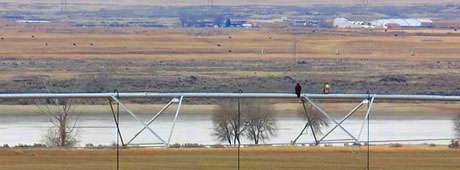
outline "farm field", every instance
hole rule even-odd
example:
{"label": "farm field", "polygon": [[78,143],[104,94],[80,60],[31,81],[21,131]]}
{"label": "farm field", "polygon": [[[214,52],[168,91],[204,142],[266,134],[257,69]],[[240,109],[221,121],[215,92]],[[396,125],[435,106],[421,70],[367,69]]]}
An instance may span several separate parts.
{"label": "farm field", "polygon": [[370,32],[361,31],[328,29],[323,30],[299,29],[290,30],[276,29],[253,29],[249,30],[231,29],[143,29],[139,28],[119,29],[78,28],[59,25],[22,25],[5,21],[0,24],[6,27],[0,33],[3,38],[0,42],[0,84],[3,92],[111,92],[115,89],[122,91],[191,92],[233,92],[241,89],[246,92],[292,92],[293,84],[297,81],[302,83],[306,92],[318,93],[322,83],[329,82],[333,85],[333,93],[365,93],[369,90],[374,93],[431,94],[459,94],[460,49],[460,34],[452,30],[405,30],[385,32],[381,29]]}
{"label": "farm field", "polygon": [[[365,169],[367,156],[366,147],[359,148],[355,147],[251,147],[241,149],[240,165],[241,169],[249,169],[254,170],[261,169],[343,169],[348,170]],[[148,149],[125,149],[120,152],[120,169],[163,169],[167,170],[184,169],[237,169],[237,149],[223,148],[198,148],[160,149],[150,148]],[[116,168],[116,151],[112,149],[72,149],[68,150],[54,149],[3,149],[0,153],[0,169],[10,170],[41,169],[45,170],[65,169],[69,170],[85,168],[90,170],[95,169],[99,170],[112,169]],[[429,170],[433,169],[442,170],[453,170],[458,168],[460,160],[459,151],[449,149],[445,146],[430,147],[426,146],[406,146],[400,147],[378,146],[371,148],[370,163],[371,169],[394,170],[404,170],[408,169]]]}

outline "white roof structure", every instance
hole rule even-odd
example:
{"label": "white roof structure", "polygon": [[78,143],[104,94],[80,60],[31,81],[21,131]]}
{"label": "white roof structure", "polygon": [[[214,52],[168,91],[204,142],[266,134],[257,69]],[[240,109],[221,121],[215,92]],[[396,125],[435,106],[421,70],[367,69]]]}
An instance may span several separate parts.
{"label": "white roof structure", "polygon": [[402,27],[419,27],[423,26],[423,23],[432,23],[433,21],[429,19],[383,19],[379,20],[376,20],[371,22],[372,25],[376,27],[385,28],[387,28],[387,24],[396,24]]}
{"label": "white roof structure", "polygon": [[333,26],[337,28],[368,28],[373,27],[367,24],[363,21],[351,21],[345,18],[335,18],[333,22]]}

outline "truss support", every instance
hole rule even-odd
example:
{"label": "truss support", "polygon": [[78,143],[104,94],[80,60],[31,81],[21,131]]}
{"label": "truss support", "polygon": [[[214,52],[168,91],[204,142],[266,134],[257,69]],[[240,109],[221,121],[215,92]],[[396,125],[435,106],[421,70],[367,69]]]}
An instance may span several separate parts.
{"label": "truss support", "polygon": [[335,130],[338,126],[343,124],[343,122],[347,120],[350,117],[366,103],[369,101],[367,100],[363,100],[363,101],[350,111],[343,119],[330,130],[318,141],[318,145],[321,142]]}
{"label": "truss support", "polygon": [[128,112],[133,118],[145,127],[145,125],[147,129],[158,139],[164,144],[166,145],[167,144],[165,140],[163,139],[154,131],[148,126],[147,126],[145,122],[143,122],[131,111],[117,98],[114,96],[112,96],[112,99],[118,103],[124,111]]}
{"label": "truss support", "polygon": [[347,130],[340,124],[334,119],[331,117],[330,117],[328,113],[324,111],[324,110],[308,97],[307,96],[303,96],[303,98],[307,101],[317,110],[322,114],[328,119],[335,123],[338,127],[340,127],[346,134],[347,132],[347,135],[351,137],[353,140],[357,141],[359,140],[355,137]]}
{"label": "truss support", "polygon": [[175,102],[175,98],[171,100],[169,101],[171,102],[169,102],[158,112],[148,121],[144,124],[147,124],[135,134],[127,143],[127,145],[131,144],[138,136],[139,135],[153,123],[159,116]]}

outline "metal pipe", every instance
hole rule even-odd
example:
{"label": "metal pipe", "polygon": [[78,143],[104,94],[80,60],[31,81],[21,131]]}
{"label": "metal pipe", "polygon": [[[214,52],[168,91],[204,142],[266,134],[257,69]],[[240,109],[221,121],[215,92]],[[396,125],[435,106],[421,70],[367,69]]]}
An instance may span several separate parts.
{"label": "metal pipe", "polygon": [[[16,99],[39,98],[105,98],[112,97],[117,95],[124,98],[142,98],[165,97],[179,97],[181,96],[191,98],[238,98],[236,97],[245,98],[297,98],[295,94],[291,93],[161,93],[139,92],[135,92],[131,93],[121,93],[117,94],[113,93],[18,93],[0,94],[0,99]],[[431,95],[386,95],[374,94],[375,99],[382,100],[423,100],[446,101],[460,101],[460,96],[453,96]],[[370,94],[303,94],[301,95],[313,99],[366,99]]]}

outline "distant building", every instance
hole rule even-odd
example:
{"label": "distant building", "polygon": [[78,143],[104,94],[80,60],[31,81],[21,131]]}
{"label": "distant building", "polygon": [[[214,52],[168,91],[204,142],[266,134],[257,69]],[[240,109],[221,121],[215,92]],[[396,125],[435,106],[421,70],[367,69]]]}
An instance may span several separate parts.
{"label": "distant building", "polygon": [[224,26],[225,27],[243,28],[249,28],[253,27],[253,24],[252,24],[245,20],[237,20],[237,21],[229,19],[226,19]]}
{"label": "distant building", "polygon": [[345,18],[335,18],[333,22],[333,26],[337,28],[372,28],[373,26],[368,23],[367,23],[363,21],[351,21]]}
{"label": "distant building", "polygon": [[385,19],[375,20],[370,22],[360,21],[352,21],[345,18],[336,18],[333,22],[333,26],[337,28],[375,28],[394,29],[398,29],[406,27],[432,27],[433,25],[433,21],[429,19]]}
{"label": "distant building", "polygon": [[429,19],[383,19],[379,20],[376,20],[371,22],[371,24],[377,28],[381,28],[390,29],[393,27],[393,28],[412,27],[430,27],[433,25],[433,21]]}
{"label": "distant building", "polygon": [[318,27],[320,25],[320,21],[316,20],[294,20],[290,22],[290,25],[294,27]]}
{"label": "distant building", "polygon": [[48,23],[51,21],[46,20],[36,19],[32,20],[16,20],[17,23]]}

